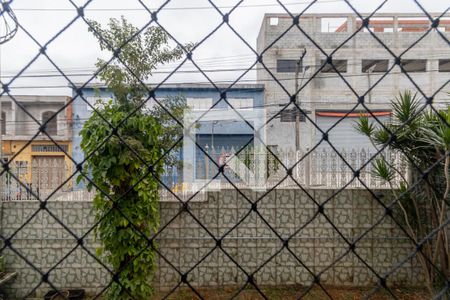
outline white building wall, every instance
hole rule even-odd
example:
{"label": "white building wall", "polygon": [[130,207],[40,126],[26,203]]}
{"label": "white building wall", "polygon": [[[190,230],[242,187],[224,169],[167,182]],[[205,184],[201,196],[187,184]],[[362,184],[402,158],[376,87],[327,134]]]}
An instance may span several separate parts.
{"label": "white building wall", "polygon": [[[6,136],[12,137],[31,136],[37,133],[39,129],[39,125],[32,119],[34,118],[42,124],[42,114],[47,111],[51,111],[55,113],[63,107],[67,101],[67,97],[63,96],[26,96],[14,96],[14,97],[18,104],[9,97],[2,97],[0,100],[2,103],[1,107],[6,116]],[[66,109],[64,109],[57,114],[57,136],[65,138],[70,136],[69,128],[70,129],[67,119]]]}

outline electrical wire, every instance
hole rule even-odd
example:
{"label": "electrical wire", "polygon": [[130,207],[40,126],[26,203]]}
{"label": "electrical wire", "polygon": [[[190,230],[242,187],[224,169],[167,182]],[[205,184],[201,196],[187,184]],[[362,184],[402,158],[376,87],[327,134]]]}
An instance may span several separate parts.
{"label": "electrical wire", "polygon": [[[35,89],[58,88],[72,88],[67,85],[47,85],[25,86],[17,86],[11,85],[10,88],[13,89]],[[248,83],[255,84],[267,82],[273,82],[272,78],[267,79],[242,79],[237,82],[237,84],[242,83]],[[182,85],[201,84],[212,84],[208,81],[194,81],[190,82],[168,82],[167,85],[176,84]],[[336,79],[341,78],[337,75],[329,75],[328,74],[324,76],[315,76],[314,79]],[[363,73],[361,74],[354,74],[342,75],[346,78],[359,77],[368,77],[367,73]],[[214,80],[214,84],[221,84],[234,83],[236,80]],[[429,71],[414,73],[410,73],[410,75],[414,76],[414,74],[418,75],[426,73],[439,72],[438,70],[427,70]],[[294,77],[287,78],[278,78],[277,81],[291,81],[297,79]],[[387,76],[400,75],[398,74],[404,74],[402,71],[396,72],[391,71]],[[298,79],[308,79],[311,77],[304,77]],[[150,86],[158,83],[148,83]],[[375,74],[371,74],[371,76],[377,76],[376,72]],[[89,74],[85,76],[90,76]],[[383,75],[379,74],[378,76]]]}
{"label": "electrical wire", "polygon": [[[69,76],[92,76],[98,69],[94,67],[86,67],[82,68],[72,68],[62,69],[63,73]],[[50,69],[39,69],[23,72],[29,75],[21,75],[21,77],[45,77],[48,73],[48,77],[55,77],[62,76],[58,70]],[[235,67],[233,68],[223,68],[201,69],[205,72],[220,72],[243,71],[249,70],[248,68],[241,68]],[[157,71],[152,72],[152,74],[171,74],[173,68],[178,67],[176,63],[172,65],[169,64],[159,67]],[[201,66],[199,67],[213,66],[222,66],[227,59],[222,61],[220,59],[213,63],[199,64],[200,59],[196,59],[195,62]],[[442,54],[427,55],[427,60],[439,59],[442,60],[449,60],[444,57],[444,53]],[[254,58],[253,60],[239,61],[231,61],[240,66],[246,64],[250,65],[254,63]],[[176,72],[179,73],[194,73],[199,72],[198,69],[191,69],[183,70],[182,68]],[[8,78],[14,77],[18,71],[8,71],[1,77]],[[317,68],[322,66],[322,64],[303,64],[302,68]],[[347,67],[352,66],[359,66],[362,64],[354,62],[356,63],[347,63]],[[70,74],[71,71],[86,72],[91,72],[93,73]],[[264,70],[265,68],[252,67],[250,70]],[[269,70],[276,70],[276,67],[268,67]],[[230,56],[230,60],[235,60],[232,56]],[[52,73],[57,73],[53,76],[51,76]],[[375,76],[376,72],[371,74]],[[432,71],[440,71],[438,70],[429,70]],[[282,58],[287,60],[290,58]],[[251,57],[255,57],[253,54]],[[233,56],[238,58],[239,56]],[[371,60],[368,57],[367,60]],[[413,58],[407,58],[408,60]]]}
{"label": "electrical wire", "polygon": [[[207,65],[210,66],[222,66],[225,62],[231,61],[231,65],[235,65],[242,66],[242,64],[246,64],[250,65],[254,63],[257,55],[237,55],[235,56],[226,56],[215,58],[197,58],[193,60],[197,63],[205,62],[199,65],[202,67]],[[92,71],[96,72],[97,68],[90,66],[75,68],[62,68],[62,71],[74,71],[87,72]],[[431,54],[427,56],[427,60],[436,59],[442,59],[447,60],[448,56],[446,52],[440,53],[442,54],[437,53]],[[179,63],[168,63],[158,67],[158,70],[165,69],[171,70],[176,67],[178,67]],[[35,69],[29,72],[44,73],[49,73],[60,72],[54,69]],[[303,67],[320,67],[322,64],[304,64]],[[16,74],[18,71],[11,70],[6,72],[6,74],[11,75]],[[360,65],[357,63],[347,63],[347,66]],[[290,58],[284,57],[279,59],[284,59],[289,60]],[[366,58],[369,60],[371,58]]]}
{"label": "electrical wire", "polygon": [[[284,106],[290,102],[286,102],[282,103],[274,103],[259,105],[236,108],[232,109],[228,106],[222,109],[214,109],[210,111],[214,111],[234,111],[234,109],[238,110],[260,109],[272,107],[279,107]],[[36,124],[36,122],[32,120],[22,120],[8,121],[7,119],[6,124],[10,125],[17,124]],[[330,101],[308,101],[302,100],[300,104],[326,104]],[[448,99],[444,99],[440,101],[433,101],[433,104],[449,104]],[[84,118],[77,117],[79,118],[72,118],[72,122],[85,121],[90,117]],[[383,102],[376,101],[371,104],[378,104],[376,105],[384,104],[389,105],[393,102],[389,101]],[[349,104],[353,105],[357,102],[345,101],[339,101],[339,104]],[[279,112],[272,112],[264,115],[267,117],[276,114]],[[246,118],[247,119],[254,119],[258,116],[254,117]],[[193,109],[193,113],[197,112]],[[68,120],[67,118],[64,120]],[[229,98],[232,99],[234,98]]]}
{"label": "electrical wire", "polygon": [[[76,12],[75,8],[15,8],[16,11],[31,12],[43,12],[41,11],[50,12]],[[88,7],[84,10],[93,12],[97,11],[101,12],[110,11],[117,11],[121,12],[126,11],[140,11],[145,12],[148,10],[144,7],[134,8],[90,8]],[[215,10],[216,8],[212,6],[187,6],[185,7],[163,7],[162,11],[192,10],[207,10],[211,9]],[[280,4],[249,4],[247,5],[239,5],[238,8],[244,8],[267,7],[280,7]],[[313,1],[300,1],[298,2],[282,3],[286,6],[309,4]],[[320,0],[316,3],[329,3],[344,2],[343,0]],[[230,9],[236,6],[217,6],[217,8],[222,9]],[[155,7],[153,8],[149,8],[149,10],[156,10],[159,8]]]}

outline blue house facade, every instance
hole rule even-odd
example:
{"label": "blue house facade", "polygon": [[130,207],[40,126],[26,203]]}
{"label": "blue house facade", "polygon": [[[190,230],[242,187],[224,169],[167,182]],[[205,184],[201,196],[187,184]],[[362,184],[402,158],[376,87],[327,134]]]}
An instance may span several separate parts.
{"label": "blue house facade", "polygon": [[[254,139],[255,130],[261,127],[265,120],[264,105],[264,85],[258,84],[247,84],[235,85],[226,91],[226,99],[233,107],[232,109],[221,97],[221,92],[211,85],[195,84],[168,84],[155,89],[155,99],[161,99],[178,96],[185,98],[189,109],[190,119],[195,119],[199,125],[191,137],[183,140],[183,150],[178,153],[180,158],[192,163],[192,170],[194,178],[206,178],[209,171],[205,169],[205,152],[209,153],[212,158],[219,161],[224,152],[233,149],[238,150],[246,145],[254,145],[256,139]],[[84,154],[80,146],[81,142],[80,131],[93,112],[92,108],[80,97],[74,93],[73,110],[73,157],[78,163],[84,160]],[[113,94],[101,85],[92,84],[82,88],[83,97],[93,106],[98,100],[107,101],[112,98]],[[184,177],[176,170],[170,170],[163,180],[169,185],[182,182]],[[154,100],[149,101],[149,107],[156,104]],[[217,86],[221,90],[225,90],[228,86]],[[77,188],[84,188],[81,183]]]}

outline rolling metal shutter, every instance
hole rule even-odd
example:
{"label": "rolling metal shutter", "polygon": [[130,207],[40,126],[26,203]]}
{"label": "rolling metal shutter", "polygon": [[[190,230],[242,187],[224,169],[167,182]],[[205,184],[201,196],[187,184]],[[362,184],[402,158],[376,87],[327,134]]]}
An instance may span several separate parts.
{"label": "rolling metal shutter", "polygon": [[[328,140],[333,144],[336,149],[356,150],[373,148],[368,138],[357,132],[354,127],[359,117],[347,117],[338,123],[332,130],[328,132]],[[329,116],[324,116],[316,115],[316,124],[325,132],[341,119],[341,117]],[[316,144],[322,139],[322,133],[316,128],[315,140]],[[390,115],[383,115],[381,116],[377,116],[377,119],[382,122],[386,122],[390,119]],[[322,148],[329,148],[330,146],[327,141],[322,141],[319,147]],[[376,122],[374,118],[370,117],[369,120],[372,122]]]}

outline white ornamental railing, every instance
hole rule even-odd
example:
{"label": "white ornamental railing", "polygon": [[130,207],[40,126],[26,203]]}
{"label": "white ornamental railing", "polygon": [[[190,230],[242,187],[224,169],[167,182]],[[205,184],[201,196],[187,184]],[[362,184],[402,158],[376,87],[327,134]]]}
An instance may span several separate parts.
{"label": "white ornamental railing", "polygon": [[[339,154],[330,148],[316,149],[312,152],[279,150],[273,155],[264,148],[256,149],[247,149],[237,154],[236,148],[231,148],[210,149],[208,154],[218,165],[225,164],[225,175],[218,175],[215,180],[209,182],[219,171],[215,164],[203,154],[197,155],[196,164],[195,182],[183,182],[182,171],[178,169],[176,179],[160,189],[161,201],[178,201],[177,197],[186,201],[199,191],[234,188],[269,189],[273,187],[282,188],[324,188],[328,189],[353,188],[391,188],[391,185],[381,180],[372,173],[372,162],[376,152],[367,150],[339,150]],[[74,177],[70,167],[60,159],[47,158],[34,161],[30,164],[22,162],[10,164],[10,171],[13,175],[6,173],[0,177],[0,200],[6,201],[29,200],[36,200],[35,194],[42,200],[49,198],[53,200],[82,201],[92,199],[93,194],[81,189],[74,188]],[[383,156],[397,171],[391,183],[394,188],[402,181],[401,174],[406,174],[407,164],[399,153],[390,152],[384,152],[376,156]],[[204,200],[204,195],[196,195],[195,200]],[[288,173],[283,165],[291,171],[292,177],[285,175]],[[173,170],[163,176],[172,177]],[[355,177],[354,171],[359,171],[359,179]]]}
{"label": "white ornamental railing", "polygon": [[[251,186],[255,178],[259,178],[258,184],[263,185],[265,189],[277,185],[277,187],[292,187],[299,186],[311,188],[317,187],[328,188],[339,188],[343,187],[358,188],[391,188],[390,184],[374,175],[372,163],[376,157],[382,157],[397,171],[391,183],[395,188],[402,181],[401,174],[406,174],[407,165],[400,153],[389,152],[385,151],[377,154],[375,150],[362,149],[358,150],[341,149],[337,152],[330,148],[318,148],[311,152],[287,150],[280,150],[272,153],[261,147],[257,149],[251,148],[240,151],[236,156],[237,150],[233,147],[227,148],[223,147],[219,149],[210,149],[208,154],[219,166],[226,162],[225,176],[219,176],[222,188],[230,181],[238,187]],[[219,168],[204,155],[199,159],[197,158],[197,179],[204,179],[211,178],[217,174]],[[292,177],[287,175],[287,169],[291,171]],[[355,177],[355,171],[359,172],[359,179]]]}

